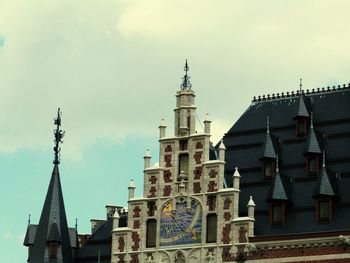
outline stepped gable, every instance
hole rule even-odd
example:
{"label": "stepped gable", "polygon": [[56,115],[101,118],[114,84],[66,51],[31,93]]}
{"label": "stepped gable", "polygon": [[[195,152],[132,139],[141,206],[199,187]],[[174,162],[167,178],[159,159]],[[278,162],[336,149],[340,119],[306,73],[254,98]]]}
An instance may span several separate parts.
{"label": "stepped gable", "polygon": [[[310,232],[334,231],[350,228],[350,196],[345,194],[350,185],[350,85],[344,85],[336,87],[308,90],[304,92],[305,99],[310,101],[310,110],[313,114],[313,134],[307,134],[303,137],[296,136],[295,116],[299,106],[299,92],[290,92],[257,97],[253,99],[252,103],[225,135],[223,140],[226,147],[225,166],[225,178],[228,186],[232,186],[232,176],[235,167],[239,167],[241,176],[240,191],[240,200],[247,200],[251,194],[256,201],[255,235],[277,235]],[[262,174],[262,163],[261,159],[266,137],[266,119],[268,115],[270,120],[270,130],[273,135],[280,139],[280,168],[286,176],[291,177],[293,193],[293,203],[287,213],[284,227],[270,227],[269,222],[269,205],[265,198],[268,194],[271,184],[271,180],[266,180]],[[306,160],[305,151],[319,152],[319,147],[325,147],[327,154],[327,170],[338,174],[340,183],[338,189],[339,205],[335,212],[330,224],[319,224],[315,219],[315,200],[312,195],[320,174],[311,176],[306,173]],[[245,216],[247,212],[246,202],[242,201],[239,205],[240,216]]]}

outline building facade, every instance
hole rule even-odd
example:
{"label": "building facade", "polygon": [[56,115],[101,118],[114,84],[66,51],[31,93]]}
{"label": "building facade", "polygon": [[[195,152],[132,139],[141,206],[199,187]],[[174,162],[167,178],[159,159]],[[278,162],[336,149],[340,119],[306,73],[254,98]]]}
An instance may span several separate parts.
{"label": "building facade", "polygon": [[[57,244],[57,251],[68,250],[59,238],[70,232],[69,247],[73,257],[65,259],[52,257],[50,262],[103,263],[138,263],[257,262],[350,262],[350,170],[350,85],[309,90],[300,89],[296,92],[276,94],[254,98],[250,106],[215,147],[210,140],[211,122],[207,115],[202,128],[196,127],[195,93],[191,86],[187,62],[182,84],[176,95],[176,105],[174,111],[174,134],[167,135],[164,119],[159,126],[159,161],[157,166],[151,166],[151,153],[147,150],[144,156],[144,177],[142,197],[135,197],[135,183],[131,180],[129,186],[128,207],[106,205],[106,220],[91,219],[92,234],[80,234],[64,225],[65,214],[61,218],[58,234],[50,217],[49,206],[45,203],[39,225],[29,225],[25,241],[29,249],[29,262],[48,262],[44,247],[51,242]],[[44,254],[34,261],[33,251]],[[42,243],[40,251],[34,248],[36,242]],[[64,211],[63,198],[61,204],[60,214]],[[54,171],[59,171],[56,163]]]}

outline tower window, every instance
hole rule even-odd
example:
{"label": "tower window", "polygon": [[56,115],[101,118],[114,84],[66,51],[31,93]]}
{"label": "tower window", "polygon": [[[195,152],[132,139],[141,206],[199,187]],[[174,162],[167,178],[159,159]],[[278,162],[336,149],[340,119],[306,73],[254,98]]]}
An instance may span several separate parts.
{"label": "tower window", "polygon": [[263,174],[264,178],[269,179],[273,177],[274,175],[274,170],[275,172],[274,166],[275,168],[275,162],[273,161],[265,161],[263,164]]}
{"label": "tower window", "polygon": [[296,134],[298,137],[302,137],[306,135],[307,133],[307,119],[305,118],[301,118],[303,119],[297,119],[296,122]]}
{"label": "tower window", "polygon": [[58,252],[58,248],[59,244],[56,242],[49,242],[48,245],[48,250],[49,258],[52,259],[56,259],[57,257]]}
{"label": "tower window", "polygon": [[181,171],[185,171],[183,172],[188,175],[189,165],[189,155],[187,154],[180,154],[179,157],[179,170],[178,172],[180,175]]}
{"label": "tower window", "polygon": [[331,219],[332,213],[332,203],[330,198],[321,198],[317,200],[317,218],[319,222],[324,223],[329,223]]}
{"label": "tower window", "polygon": [[283,202],[279,202],[277,203],[272,203],[270,206],[270,224],[275,225],[280,225],[284,224],[285,215],[284,217],[285,209],[285,207]]}
{"label": "tower window", "polygon": [[216,242],[217,238],[217,215],[215,214],[211,214],[207,215],[207,236],[206,241],[207,243],[211,243]]}
{"label": "tower window", "polygon": [[146,242],[146,247],[148,248],[157,246],[156,245],[156,228],[157,224],[155,219],[150,219],[148,220],[147,221],[147,225]]}
{"label": "tower window", "polygon": [[307,170],[308,174],[314,174],[319,172],[319,160],[318,156],[310,156],[307,161]]}

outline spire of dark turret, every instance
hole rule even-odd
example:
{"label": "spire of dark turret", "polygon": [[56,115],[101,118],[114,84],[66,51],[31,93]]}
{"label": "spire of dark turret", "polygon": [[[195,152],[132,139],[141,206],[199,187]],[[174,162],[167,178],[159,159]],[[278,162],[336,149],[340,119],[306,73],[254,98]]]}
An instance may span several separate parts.
{"label": "spire of dark turret", "polygon": [[32,249],[28,261],[30,263],[47,263],[52,262],[53,259],[49,257],[49,244],[57,244],[57,258],[53,261],[56,263],[73,263],[72,250],[68,228],[61,186],[58,164],[60,163],[59,158],[60,146],[64,133],[60,128],[61,124],[61,113],[59,108],[58,110],[57,117],[54,122],[56,128],[54,132],[55,136],[55,145],[54,149],[55,157],[53,162],[54,166],[50,181],[45,200],[40,219],[36,232]]}
{"label": "spire of dark turret", "polygon": [[185,74],[182,79],[183,81],[181,85],[181,89],[191,89],[192,85],[190,82],[190,76],[188,74],[189,68],[187,60],[187,58],[185,64],[184,68]]}

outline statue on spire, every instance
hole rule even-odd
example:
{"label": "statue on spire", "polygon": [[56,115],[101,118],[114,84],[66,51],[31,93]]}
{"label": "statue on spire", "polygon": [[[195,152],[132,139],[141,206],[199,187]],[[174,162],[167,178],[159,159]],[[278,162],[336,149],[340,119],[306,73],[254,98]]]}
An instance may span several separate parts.
{"label": "statue on spire", "polygon": [[65,133],[65,132],[60,129],[61,123],[61,117],[62,111],[61,113],[60,108],[58,108],[57,116],[54,121],[55,126],[56,124],[56,128],[54,131],[55,140],[54,155],[55,155],[53,163],[56,164],[60,164],[59,155],[61,149],[59,145],[61,143],[63,143],[63,140],[62,140]]}
{"label": "statue on spire", "polygon": [[181,85],[181,88],[182,90],[187,89],[191,89],[192,85],[190,82],[190,76],[188,74],[189,68],[188,63],[186,58],[186,62],[184,68],[185,74],[182,79],[183,81]]}

